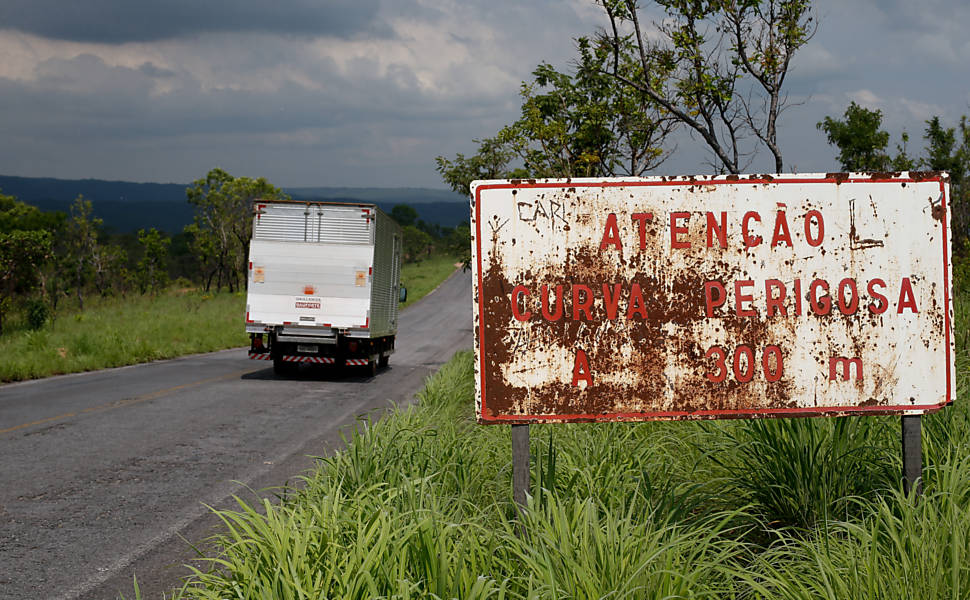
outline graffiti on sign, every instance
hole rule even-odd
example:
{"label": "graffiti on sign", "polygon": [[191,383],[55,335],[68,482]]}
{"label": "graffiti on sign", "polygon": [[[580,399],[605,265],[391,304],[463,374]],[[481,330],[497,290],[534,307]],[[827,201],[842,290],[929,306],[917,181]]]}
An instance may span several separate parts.
{"label": "graffiti on sign", "polygon": [[524,423],[554,421],[631,420],[903,412],[916,414],[940,408],[954,399],[947,177],[939,173],[771,176],[481,181],[472,183],[473,253],[478,417],[481,422]]}

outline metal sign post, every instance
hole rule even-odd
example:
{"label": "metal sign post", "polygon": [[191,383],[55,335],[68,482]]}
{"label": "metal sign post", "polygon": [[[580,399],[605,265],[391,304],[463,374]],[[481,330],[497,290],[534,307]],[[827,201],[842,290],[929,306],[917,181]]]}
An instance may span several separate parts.
{"label": "metal sign post", "polygon": [[914,493],[918,496],[922,494],[922,459],[921,436],[921,415],[903,415],[901,419],[902,436],[902,449],[904,484],[904,491],[907,495]]}
{"label": "metal sign post", "polygon": [[524,513],[527,503],[527,495],[530,484],[530,432],[528,424],[515,424],[511,426],[512,440],[513,475],[513,499],[520,514]]}

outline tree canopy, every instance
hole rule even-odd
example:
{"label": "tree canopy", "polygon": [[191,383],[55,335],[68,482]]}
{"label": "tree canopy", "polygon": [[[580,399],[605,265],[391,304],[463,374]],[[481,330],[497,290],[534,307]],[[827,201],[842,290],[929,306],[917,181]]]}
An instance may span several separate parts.
{"label": "tree canopy", "polygon": [[258,199],[288,199],[287,195],[263,178],[235,177],[220,168],[214,168],[204,177],[197,180],[186,190],[188,201],[195,206],[196,212],[193,223],[184,229],[190,236],[190,247],[197,256],[207,291],[215,281],[217,289],[225,285],[232,291],[240,288],[252,232],[253,202]]}
{"label": "tree canopy", "polygon": [[52,245],[51,227],[63,222],[63,214],[44,213],[35,207],[23,203],[10,196],[0,194],[0,334],[3,330],[5,317],[16,295],[25,292],[35,284],[38,279],[41,266],[51,257]]}
{"label": "tree canopy", "polygon": [[658,0],[654,3],[664,11],[664,19],[648,32],[635,0],[597,0],[606,15],[607,27],[594,35],[577,38],[578,57],[568,71],[561,71],[544,62],[536,67],[529,82],[522,83],[520,117],[493,136],[477,140],[478,150],[471,158],[459,153],[452,159],[436,157],[437,170],[453,190],[467,194],[471,180],[496,178],[642,176],[661,164],[671,152],[669,137],[680,126],[699,138],[713,154],[712,165],[717,172],[738,173],[747,166],[760,145],[771,153],[776,173],[784,169],[783,155],[778,139],[778,119],[788,104],[784,88],[793,57],[815,34],[810,0]]}
{"label": "tree canopy", "polygon": [[828,142],[839,149],[838,160],[843,171],[880,171],[888,169],[891,161],[886,151],[889,141],[889,133],[881,129],[882,115],[881,110],[871,110],[851,102],[844,114],[844,119],[840,120],[829,116],[817,123],[817,128],[825,132]]}

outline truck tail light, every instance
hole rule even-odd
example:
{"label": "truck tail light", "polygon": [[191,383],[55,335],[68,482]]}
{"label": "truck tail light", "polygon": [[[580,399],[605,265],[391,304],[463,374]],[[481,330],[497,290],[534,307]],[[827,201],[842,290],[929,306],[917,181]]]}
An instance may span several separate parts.
{"label": "truck tail light", "polygon": [[353,341],[348,343],[348,349],[351,353],[356,352],[358,348],[358,343],[355,341]]}

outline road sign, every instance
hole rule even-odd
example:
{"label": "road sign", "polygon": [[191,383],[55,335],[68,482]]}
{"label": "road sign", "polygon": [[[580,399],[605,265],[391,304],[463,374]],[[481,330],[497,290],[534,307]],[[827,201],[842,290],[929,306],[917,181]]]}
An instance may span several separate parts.
{"label": "road sign", "polygon": [[890,413],[922,414],[951,403],[955,395],[947,175],[939,173],[756,175],[598,179],[477,181],[472,184],[473,251],[477,410],[480,423],[606,421]]}

